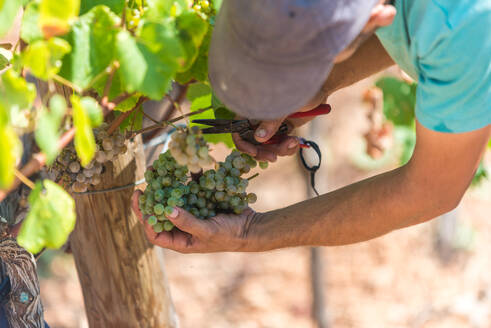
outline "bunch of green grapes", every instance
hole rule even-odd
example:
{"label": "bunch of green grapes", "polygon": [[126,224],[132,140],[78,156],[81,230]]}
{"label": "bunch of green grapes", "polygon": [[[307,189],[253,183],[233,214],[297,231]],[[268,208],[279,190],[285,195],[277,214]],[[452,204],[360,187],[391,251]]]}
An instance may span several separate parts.
{"label": "bunch of green grapes", "polygon": [[186,165],[192,173],[199,173],[204,168],[212,165],[215,161],[209,154],[209,148],[201,133],[201,130],[195,126],[191,128],[179,129],[176,133],[172,134],[171,140],[169,144],[169,148],[170,152],[179,165]]}
{"label": "bunch of green grapes", "polygon": [[107,125],[104,123],[98,128],[94,130],[94,134],[96,141],[96,153],[94,159],[87,166],[82,167],[76,153],[73,143],[65,148],[58,157],[55,163],[49,168],[48,172],[51,178],[56,181],[61,181],[65,186],[70,187],[73,192],[83,192],[87,191],[89,187],[98,185],[101,181],[101,175],[104,171],[105,163],[109,162],[119,155],[127,152],[127,148],[125,139],[123,135],[117,131],[110,136],[106,133]]}
{"label": "bunch of green grapes", "polygon": [[215,216],[220,213],[233,213],[240,214],[251,204],[256,202],[257,196],[253,193],[245,192],[250,180],[240,177],[248,172],[258,164],[251,156],[234,151],[224,161],[217,164],[215,170],[207,170],[198,177],[194,176],[194,180],[189,174],[187,166],[179,164],[173,156],[171,151],[167,151],[154,162],[152,168],[145,172],[145,178],[148,184],[143,194],[139,200],[139,207],[143,214],[148,216],[147,222],[153,226],[155,232],[170,231],[175,227],[165,216],[171,214],[175,206],[181,207],[200,219],[207,219]]}

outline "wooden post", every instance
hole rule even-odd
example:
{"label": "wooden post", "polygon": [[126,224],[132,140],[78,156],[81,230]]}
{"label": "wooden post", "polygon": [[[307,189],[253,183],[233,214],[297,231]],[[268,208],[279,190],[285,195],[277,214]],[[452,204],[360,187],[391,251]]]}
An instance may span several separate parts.
{"label": "wooden post", "polygon": [[[76,227],[71,236],[70,242],[83,292],[86,311],[90,327],[131,327],[152,328],[177,327],[177,318],[171,301],[169,288],[158,258],[146,238],[141,224],[131,210],[131,197],[135,187],[118,191],[92,195],[75,195],[77,218]],[[128,152],[114,160],[103,175],[99,190],[130,184],[142,178],[145,169],[145,165],[140,136],[137,137],[133,146],[128,147]]]}

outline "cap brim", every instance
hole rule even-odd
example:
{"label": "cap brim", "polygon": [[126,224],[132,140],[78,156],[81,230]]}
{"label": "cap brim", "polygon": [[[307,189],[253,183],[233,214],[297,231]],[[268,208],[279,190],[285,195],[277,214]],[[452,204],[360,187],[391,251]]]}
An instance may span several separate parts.
{"label": "cap brim", "polygon": [[[258,59],[244,51],[243,47],[230,28],[227,15],[219,14],[212,38],[209,56],[209,78],[217,97],[229,108],[238,114],[250,118],[265,120],[274,119],[286,116],[295,112],[310,101],[317,93],[326,79],[333,65],[333,58],[311,58],[307,61],[287,64],[271,60],[267,62]],[[227,9],[222,8],[221,13]],[[222,5],[226,6],[227,0]]]}

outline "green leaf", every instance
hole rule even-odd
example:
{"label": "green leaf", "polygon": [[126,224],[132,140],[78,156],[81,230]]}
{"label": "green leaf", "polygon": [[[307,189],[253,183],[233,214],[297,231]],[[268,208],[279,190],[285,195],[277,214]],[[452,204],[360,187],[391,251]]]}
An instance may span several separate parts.
{"label": "green leaf", "polygon": [[196,83],[190,85],[187,92],[187,97],[191,104],[190,110],[195,111],[204,108],[212,106],[212,91],[210,87],[206,84],[202,83]]}
{"label": "green leaf", "polygon": [[[0,189],[5,189],[9,187],[13,181],[14,177],[14,170],[16,163],[16,159],[19,154],[19,150],[22,146],[20,141],[12,128],[6,124],[2,124],[0,121]],[[1,112],[4,110],[0,102],[0,115],[6,115],[6,113],[2,114]]]}
{"label": "green leaf", "polygon": [[484,162],[480,162],[480,164],[477,169],[473,178],[471,184],[472,187],[476,187],[478,186],[485,180],[489,177],[489,173],[486,168],[484,164]]}
{"label": "green leaf", "polygon": [[122,13],[124,6],[124,4],[125,0],[82,0],[84,1],[81,1],[80,16],[86,13],[94,7],[100,5],[104,5],[110,8],[111,10],[112,11],[118,15]]}
{"label": "green leaf", "polygon": [[384,114],[388,120],[392,121],[396,125],[413,126],[414,124],[416,97],[416,92],[417,84],[415,83],[410,84],[394,77],[385,77],[380,79],[376,82],[376,86],[382,89],[384,101]]}
{"label": "green leaf", "polygon": [[416,134],[414,128],[410,128],[405,126],[396,126],[394,132],[395,139],[400,146],[401,150],[400,151],[400,156],[399,161],[401,165],[405,165],[411,158],[413,154],[416,143]]}
{"label": "green leaf", "polygon": [[78,17],[80,5],[80,0],[59,0],[55,1],[51,0],[41,0],[39,12],[39,23],[44,36],[47,38],[66,34],[70,29],[70,24]]}
{"label": "green leaf", "polygon": [[120,66],[121,78],[126,89],[129,92],[137,91],[155,100],[160,100],[167,92],[170,88],[172,79],[177,69],[177,65],[174,60],[169,60],[169,56],[162,52],[166,50],[154,52],[145,44],[138,41],[125,31],[121,31],[117,36],[116,48]]}
{"label": "green leaf", "polygon": [[181,42],[186,54],[186,60],[180,67],[179,71],[183,72],[190,69],[198,56],[199,50],[202,43],[208,30],[208,23],[195,13],[193,12],[188,12],[177,17],[176,24]]}
{"label": "green leaf", "polygon": [[3,102],[5,107],[10,108],[10,111],[16,111],[28,108],[30,108],[36,96],[36,89],[34,84],[28,83],[12,69],[8,69],[1,77],[0,82],[0,102]]}
{"label": "green leaf", "polygon": [[80,17],[79,21],[73,24],[72,29],[66,38],[72,48],[72,52],[63,58],[63,65],[60,74],[61,76],[82,88],[88,87],[94,78],[104,71],[115,60],[115,36],[120,28],[118,26],[120,19],[105,6],[97,6],[84,15]]}
{"label": "green leaf", "polygon": [[0,55],[0,70],[2,70],[6,68],[9,64],[9,60],[4,56],[1,53]]}
{"label": "green leaf", "polygon": [[41,79],[46,80],[50,79],[59,72],[62,64],[61,60],[66,54],[70,52],[71,48],[68,42],[62,39],[56,38],[52,38],[46,41],[42,40],[36,41],[27,47],[25,51],[22,55],[22,61],[26,67],[30,70],[32,74]]}
{"label": "green leaf", "polygon": [[74,142],[76,151],[80,159],[83,166],[85,166],[90,163],[94,156],[95,155],[96,145],[92,129],[91,119],[83,106],[79,97],[75,95],[71,95],[70,99],[73,109],[73,120],[75,128],[75,138]]}
{"label": "green leaf", "polygon": [[56,158],[60,150],[58,147],[57,143],[60,136],[59,128],[66,111],[66,103],[64,98],[60,95],[56,94],[50,100],[49,107],[50,105],[49,112],[45,107],[40,113],[35,132],[35,138],[36,142],[47,158],[47,164],[50,165]]}
{"label": "green leaf", "polygon": [[45,179],[42,183],[38,182],[29,196],[30,209],[26,218],[21,227],[17,240],[20,245],[32,253],[38,253],[45,247],[55,249],[61,247],[66,241],[69,235],[74,229],[76,220],[74,200],[70,196],[63,188],[53,182]]}
{"label": "green leaf", "polygon": [[183,12],[188,10],[188,4],[186,0],[174,0],[176,1],[168,0],[147,0],[148,8],[145,15],[145,18],[157,21],[161,21],[162,19],[166,19],[171,17],[175,17],[182,14]]}
{"label": "green leaf", "polygon": [[0,37],[4,36],[10,29],[20,9],[22,4],[22,0],[0,0]]}
{"label": "green leaf", "polygon": [[101,108],[96,100],[90,97],[84,97],[80,100],[81,104],[88,116],[92,127],[96,127],[100,125],[103,121],[103,117],[102,108]]}
{"label": "green leaf", "polygon": [[27,6],[25,10],[23,15],[21,27],[20,36],[22,40],[29,44],[35,41],[43,39],[42,31],[39,26],[39,1],[31,1]]}
{"label": "green leaf", "polygon": [[211,38],[212,32],[212,28],[210,27],[199,49],[198,55],[191,67],[186,71],[177,74],[176,81],[182,84],[185,84],[192,80],[204,82],[208,80],[208,55]]}
{"label": "green leaf", "polygon": [[[141,110],[136,110],[133,112],[122,122],[120,126],[120,130],[121,132],[130,131],[134,131],[138,130],[142,128],[143,118],[143,111]],[[115,116],[117,117],[123,113],[120,112],[115,112]]]}

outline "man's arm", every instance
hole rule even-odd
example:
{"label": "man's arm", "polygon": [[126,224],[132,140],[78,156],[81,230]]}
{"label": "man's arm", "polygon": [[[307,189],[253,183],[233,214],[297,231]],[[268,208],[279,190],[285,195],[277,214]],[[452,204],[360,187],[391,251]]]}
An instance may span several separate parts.
{"label": "man's arm", "polygon": [[351,244],[375,238],[395,230],[424,222],[449,211],[457,206],[470,183],[484,151],[488,140],[491,135],[491,126],[472,132],[456,134],[440,133],[428,129],[417,123],[417,143],[413,156],[409,163],[402,167],[304,202],[276,211],[256,215],[249,224],[244,233],[247,243],[244,249],[248,251],[260,251],[285,247],[307,245],[320,245],[327,246]]}
{"label": "man's arm", "polygon": [[[402,167],[304,202],[286,208],[265,213],[255,213],[251,210],[246,210],[242,215],[228,215],[222,214],[208,220],[200,220],[183,210],[178,208],[168,217],[180,230],[156,234],[148,223],[144,222],[146,232],[149,239],[153,244],[184,253],[196,253],[234,251],[264,251],[278,248],[309,245],[321,245],[326,246],[350,244],[375,238],[394,230],[424,222],[451,210],[459,203],[473,176],[491,134],[491,125],[476,131],[457,134],[438,133],[427,129],[417,123],[417,144],[413,155],[409,163]],[[142,218],[138,205],[138,192],[133,199],[133,210]]]}

